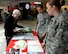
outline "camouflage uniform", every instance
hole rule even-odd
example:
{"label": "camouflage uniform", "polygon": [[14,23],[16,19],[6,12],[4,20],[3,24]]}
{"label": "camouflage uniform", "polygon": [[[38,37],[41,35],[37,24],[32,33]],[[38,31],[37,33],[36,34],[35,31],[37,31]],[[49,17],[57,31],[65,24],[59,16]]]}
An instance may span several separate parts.
{"label": "camouflage uniform", "polygon": [[46,49],[46,54],[68,54],[68,18],[65,17],[61,14],[63,13],[59,13],[58,15],[53,18],[52,19],[49,25],[48,26],[46,34],[46,47],[45,45]]}
{"label": "camouflage uniform", "polygon": [[44,33],[46,32],[46,28],[49,23],[51,19],[47,13],[45,12],[42,14],[38,14],[37,17],[37,21],[35,29],[41,40],[43,38],[41,37],[43,33]]}

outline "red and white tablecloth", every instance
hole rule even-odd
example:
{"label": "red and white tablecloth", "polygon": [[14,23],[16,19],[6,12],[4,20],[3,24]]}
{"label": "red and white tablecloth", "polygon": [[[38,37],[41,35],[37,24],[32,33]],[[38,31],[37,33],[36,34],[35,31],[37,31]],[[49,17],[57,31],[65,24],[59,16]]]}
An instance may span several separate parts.
{"label": "red and white tablecloth", "polygon": [[[37,53],[38,51],[38,54],[44,54],[44,50],[43,49],[37,36],[36,32],[33,31],[33,33],[32,31],[33,35],[38,39],[36,40],[25,40],[24,38],[24,42],[25,41],[27,45],[26,45],[25,49],[21,50],[22,52],[22,54],[27,54],[29,52]],[[14,48],[12,47],[16,44],[13,44],[19,40],[15,40],[11,39],[7,48],[6,47],[6,52],[9,52],[11,48]]]}

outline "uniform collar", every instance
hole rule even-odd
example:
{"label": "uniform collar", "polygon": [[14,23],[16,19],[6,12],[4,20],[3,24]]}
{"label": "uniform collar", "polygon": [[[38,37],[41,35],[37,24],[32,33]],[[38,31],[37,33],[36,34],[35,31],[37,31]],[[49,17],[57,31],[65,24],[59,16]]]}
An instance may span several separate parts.
{"label": "uniform collar", "polygon": [[55,19],[59,18],[60,14],[61,16],[61,11],[60,13],[52,18],[52,20],[57,20]]}

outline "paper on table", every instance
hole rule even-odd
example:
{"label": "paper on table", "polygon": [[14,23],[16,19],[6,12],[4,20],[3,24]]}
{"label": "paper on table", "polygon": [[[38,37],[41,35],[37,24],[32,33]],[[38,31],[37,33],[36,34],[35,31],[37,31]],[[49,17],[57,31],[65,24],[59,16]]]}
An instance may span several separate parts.
{"label": "paper on table", "polygon": [[43,52],[29,52],[26,54],[43,54]]}
{"label": "paper on table", "polygon": [[29,52],[26,54],[37,54],[37,52]]}
{"label": "paper on table", "polygon": [[26,39],[31,39],[36,40],[38,38],[32,35],[34,34],[30,33],[26,33],[25,35],[15,36],[11,39],[13,40],[17,40]]}
{"label": "paper on table", "polygon": [[27,44],[31,46],[34,45],[40,45],[40,42],[37,40],[29,40],[28,39]]}
{"label": "paper on table", "polygon": [[14,40],[20,40],[26,38],[23,36],[15,36],[11,39]]}
{"label": "paper on table", "polygon": [[37,37],[25,36],[15,36],[11,39],[14,40],[19,40],[23,39],[30,40],[37,40]]}
{"label": "paper on table", "polygon": [[25,36],[33,36],[33,34],[31,33],[26,33]]}
{"label": "paper on table", "polygon": [[41,46],[28,46],[28,52],[43,52],[43,50]]}
{"label": "paper on table", "polygon": [[15,27],[16,31],[20,30],[20,28],[16,28]]}
{"label": "paper on table", "polygon": [[37,40],[37,37],[33,36],[25,36],[24,40],[25,39],[26,39],[29,40],[27,39],[33,40]]}

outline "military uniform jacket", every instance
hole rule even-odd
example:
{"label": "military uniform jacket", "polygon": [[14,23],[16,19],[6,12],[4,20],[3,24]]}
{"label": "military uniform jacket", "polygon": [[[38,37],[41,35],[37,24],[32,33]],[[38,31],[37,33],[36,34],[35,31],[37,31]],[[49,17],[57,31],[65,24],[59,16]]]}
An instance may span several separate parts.
{"label": "military uniform jacket", "polygon": [[45,12],[42,14],[38,14],[37,17],[37,22],[35,28],[36,31],[41,38],[41,36],[42,34],[46,32],[46,28],[49,23],[51,19],[47,13]]}
{"label": "military uniform jacket", "polygon": [[46,47],[45,45],[46,49],[46,54],[68,54],[68,18],[65,18],[62,14],[61,12],[60,14],[59,14],[53,18],[52,19],[49,25],[48,24],[48,28],[46,34]]}

